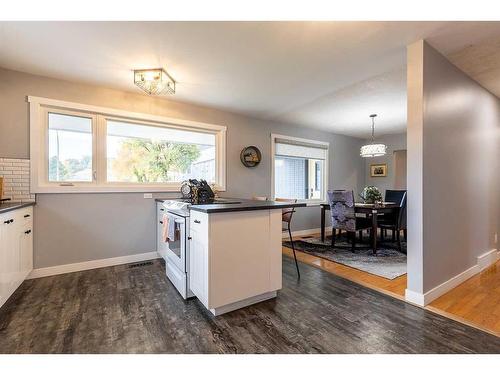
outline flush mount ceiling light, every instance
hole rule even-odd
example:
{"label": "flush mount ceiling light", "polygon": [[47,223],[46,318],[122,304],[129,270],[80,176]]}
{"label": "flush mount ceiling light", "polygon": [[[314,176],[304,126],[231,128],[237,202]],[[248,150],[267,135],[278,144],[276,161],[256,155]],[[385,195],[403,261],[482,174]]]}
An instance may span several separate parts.
{"label": "flush mount ceiling light", "polygon": [[360,156],[363,157],[373,157],[382,156],[386,154],[386,149],[387,149],[386,145],[382,144],[375,144],[374,141],[374,120],[377,115],[375,114],[370,115],[370,116],[372,120],[372,131],[371,144],[365,145],[361,147],[360,152]]}
{"label": "flush mount ceiling light", "polygon": [[134,83],[140,88],[150,95],[156,95],[175,94],[175,82],[169,74],[164,70],[160,68],[156,69],[134,70]]}

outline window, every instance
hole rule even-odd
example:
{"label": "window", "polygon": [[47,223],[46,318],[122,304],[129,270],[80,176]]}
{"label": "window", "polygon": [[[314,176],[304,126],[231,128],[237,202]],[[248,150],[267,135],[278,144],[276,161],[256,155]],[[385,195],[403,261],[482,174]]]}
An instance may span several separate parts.
{"label": "window", "polygon": [[204,179],[210,182],[215,182],[215,134],[210,134],[151,126],[139,125],[116,121],[107,121],[107,136],[106,140],[107,160],[107,181],[118,182],[152,183],[181,182],[190,178]]}
{"label": "window", "polygon": [[325,200],[328,153],[328,143],[308,140],[272,134],[273,156],[273,197],[288,198],[312,201],[321,201]]}
{"label": "window", "polygon": [[178,191],[182,181],[191,178],[204,179],[221,190],[225,190],[225,136],[226,128],[222,126],[169,119],[160,117],[64,102],[41,98],[29,97],[30,105],[30,148],[32,164],[31,179],[32,191],[38,193],[51,192],[148,191]]}
{"label": "window", "polygon": [[57,182],[80,181],[84,181],[91,182],[93,170],[92,160],[93,152],[92,119],[87,117],[81,117],[49,112],[48,115],[48,180]]}

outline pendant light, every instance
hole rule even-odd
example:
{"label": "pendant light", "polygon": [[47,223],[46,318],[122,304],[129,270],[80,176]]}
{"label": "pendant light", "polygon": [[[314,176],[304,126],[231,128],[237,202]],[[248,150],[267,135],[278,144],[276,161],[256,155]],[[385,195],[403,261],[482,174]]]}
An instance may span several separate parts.
{"label": "pendant light", "polygon": [[373,114],[369,116],[372,120],[372,132],[371,143],[366,145],[362,146],[360,150],[360,156],[363,157],[373,157],[382,156],[386,154],[386,152],[387,146],[383,144],[375,144],[374,141],[374,120],[377,115]]}

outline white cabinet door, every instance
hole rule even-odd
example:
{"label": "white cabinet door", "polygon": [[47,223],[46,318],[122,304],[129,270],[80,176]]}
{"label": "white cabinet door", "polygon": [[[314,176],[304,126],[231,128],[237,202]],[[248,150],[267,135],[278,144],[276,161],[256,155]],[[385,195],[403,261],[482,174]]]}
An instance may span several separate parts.
{"label": "white cabinet door", "polygon": [[202,215],[191,211],[190,224],[189,257],[189,274],[190,288],[199,300],[208,308],[208,239],[208,215]]}
{"label": "white cabinet door", "polygon": [[1,233],[1,266],[0,277],[1,303],[3,304],[10,296],[17,287],[16,283],[20,276],[19,267],[19,248],[16,234],[16,223],[13,212],[9,212],[0,216]]}
{"label": "white cabinet door", "polygon": [[18,284],[22,283],[27,276],[33,269],[33,207],[28,207],[16,211],[15,220],[17,220],[16,230],[17,236],[19,256],[19,275]]}
{"label": "white cabinet door", "polygon": [[21,282],[26,278],[33,268],[33,238],[32,231],[31,227],[27,226],[19,233],[19,254],[20,278]]}
{"label": "white cabinet door", "polygon": [[190,247],[190,271],[189,275],[190,279],[190,287],[194,294],[199,298],[202,303],[206,304],[207,298],[205,290],[207,289],[206,284],[208,275],[206,274],[205,267],[206,246],[202,242],[196,232],[192,232],[192,236]]}
{"label": "white cabinet door", "polygon": [[21,284],[33,268],[32,207],[13,211],[0,215],[0,307]]}
{"label": "white cabinet door", "polygon": [[157,238],[157,251],[162,258],[166,261],[167,259],[167,248],[168,244],[164,241],[163,240],[163,217],[165,213],[165,210],[162,204],[163,203],[157,202],[156,228]]}
{"label": "white cabinet door", "polygon": [[19,244],[17,236],[19,230],[18,226],[19,226],[18,220],[12,215],[10,220],[14,220],[6,227],[7,248],[8,266],[8,270],[9,290],[13,292],[17,287],[17,283],[20,277],[19,256]]}
{"label": "white cabinet door", "polygon": [[6,240],[6,235],[5,233],[7,225],[3,223],[6,219],[6,215],[0,215],[0,307],[4,303],[7,298],[6,296],[8,292],[7,261],[8,263]]}

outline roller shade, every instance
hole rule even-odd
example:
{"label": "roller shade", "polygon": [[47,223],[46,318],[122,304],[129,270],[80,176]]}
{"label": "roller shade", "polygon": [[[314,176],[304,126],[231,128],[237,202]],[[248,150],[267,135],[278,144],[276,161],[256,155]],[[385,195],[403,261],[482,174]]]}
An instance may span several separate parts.
{"label": "roller shade", "polygon": [[281,138],[275,138],[275,155],[279,156],[283,156],[305,158],[311,159],[326,160],[327,154],[328,146],[323,144],[309,143],[287,139]]}

